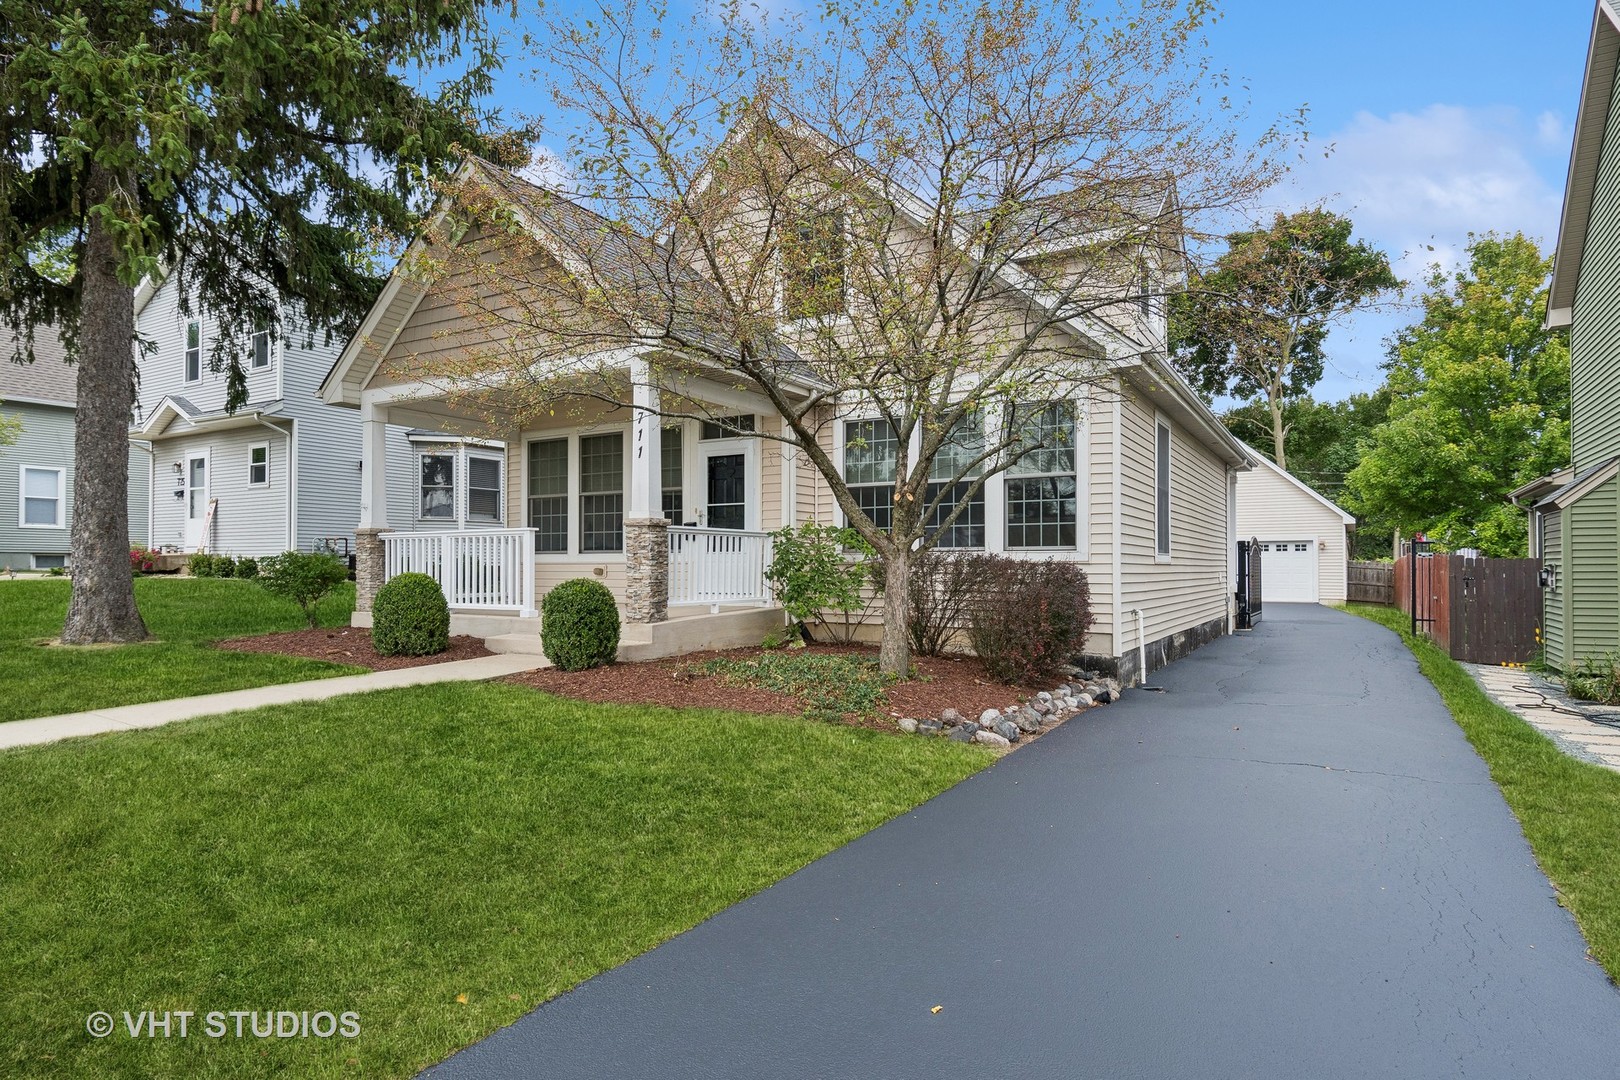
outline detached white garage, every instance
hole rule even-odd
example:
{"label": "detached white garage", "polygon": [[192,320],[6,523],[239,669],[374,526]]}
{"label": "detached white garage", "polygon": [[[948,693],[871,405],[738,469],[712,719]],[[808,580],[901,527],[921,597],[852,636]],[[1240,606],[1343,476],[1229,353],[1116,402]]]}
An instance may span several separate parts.
{"label": "detached white garage", "polygon": [[1251,450],[1259,464],[1252,470],[1237,474],[1237,534],[1240,539],[1257,539],[1261,544],[1263,602],[1342,603],[1347,598],[1346,565],[1348,554],[1348,531],[1355,527],[1354,517],[1278,466],[1258,450]]}

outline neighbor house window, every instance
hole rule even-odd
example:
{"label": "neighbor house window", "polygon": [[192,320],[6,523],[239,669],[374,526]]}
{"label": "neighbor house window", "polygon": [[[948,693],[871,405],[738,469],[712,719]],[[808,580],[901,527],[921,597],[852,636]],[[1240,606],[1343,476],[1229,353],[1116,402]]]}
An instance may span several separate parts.
{"label": "neighbor house window", "polygon": [[957,424],[931,463],[930,476],[926,497],[928,504],[943,495],[926,525],[929,534],[939,533],[937,545],[942,548],[984,548],[986,533],[985,495],[982,487],[967,503],[951,526],[940,531],[944,523],[959,504],[965,499],[976,478],[982,474],[982,464],[973,464],[984,452],[982,424],[978,416],[969,416]]}
{"label": "neighbor house window", "polygon": [[1159,419],[1156,423],[1155,477],[1156,481],[1156,554],[1167,559],[1171,553],[1171,429],[1165,421]]}
{"label": "neighbor house window", "polygon": [[1009,469],[1005,482],[1006,508],[1006,547],[1014,549],[1075,549],[1078,535],[1075,411],[1070,401],[1016,406],[1012,413],[1013,431],[1019,435],[1021,456]]}
{"label": "neighbor house window", "polygon": [[253,369],[269,368],[271,360],[271,338],[268,330],[258,330],[251,336],[251,355],[250,364]]}
{"label": "neighbor house window", "polygon": [[502,485],[502,460],[496,457],[473,454],[467,456],[468,481],[467,486],[467,518],[472,521],[497,523],[501,521]]}
{"label": "neighbor house window", "polygon": [[817,318],[845,312],[845,267],[846,245],[844,215],[836,211],[805,213],[797,218],[785,232],[781,248],[784,315],[792,319]]}
{"label": "neighbor house window", "polygon": [[580,468],[580,552],[617,552],[623,550],[623,437],[621,433],[581,436],[579,442]]}
{"label": "neighbor house window", "polygon": [[535,531],[537,552],[567,552],[568,546],[568,439],[539,440],[528,443],[528,525]]}
{"label": "neighbor house window", "polygon": [[195,382],[200,380],[202,367],[201,326],[197,319],[186,322],[186,341],[184,357],[184,377],[186,382]]}
{"label": "neighbor house window", "polygon": [[737,437],[743,434],[756,432],[755,416],[747,414],[726,416],[704,421],[701,426],[700,439],[704,441]]}
{"label": "neighbor house window", "polygon": [[683,430],[679,427],[665,427],[661,434],[661,507],[664,517],[673,524],[680,524],[683,516]]}
{"label": "neighbor house window", "polygon": [[421,455],[420,500],[420,517],[425,520],[453,520],[455,516],[454,495],[454,458],[453,454],[427,453]]}
{"label": "neighbor house window", "polygon": [[18,525],[26,527],[64,528],[65,470],[58,468],[25,467],[20,470],[21,505]]}
{"label": "neighbor house window", "polygon": [[846,485],[855,501],[879,529],[889,530],[892,524],[898,441],[891,426],[885,420],[858,420],[845,422],[843,471]]}
{"label": "neighbor house window", "polygon": [[250,447],[249,480],[250,486],[266,486],[269,482],[269,444],[259,444]]}
{"label": "neighbor house window", "polygon": [[65,569],[67,564],[67,556],[60,554],[32,554],[32,568],[36,570]]}

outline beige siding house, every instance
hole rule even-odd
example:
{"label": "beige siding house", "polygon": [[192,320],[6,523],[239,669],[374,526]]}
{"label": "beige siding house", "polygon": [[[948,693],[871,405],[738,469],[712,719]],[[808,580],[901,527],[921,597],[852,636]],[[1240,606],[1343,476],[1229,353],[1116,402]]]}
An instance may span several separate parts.
{"label": "beige siding house", "polygon": [[1255,449],[1250,452],[1257,466],[1237,479],[1237,536],[1261,542],[1263,601],[1341,604],[1347,599],[1348,531],[1355,527],[1355,517],[1322,496]]}
{"label": "beige siding house", "polygon": [[[629,349],[613,361],[635,393],[633,407],[562,408],[542,422],[511,420],[495,402],[472,407],[445,379],[424,376],[499,330],[467,313],[465,280],[424,272],[409,253],[319,389],[324,402],[359,410],[363,434],[359,526],[360,625],[369,622],[369,598],[387,577],[410,568],[435,573],[444,585],[460,632],[483,633],[504,648],[535,638],[537,598],[562,579],[591,576],[619,596],[630,657],[753,642],[782,620],[763,579],[773,529],[803,522],[842,522],[829,485],[800,446],[768,437],[785,433],[782,418],[768,399],[722,371],[650,365],[648,355]],[[1096,620],[1085,655],[1133,680],[1231,628],[1238,476],[1253,460],[1170,367],[1163,356],[1163,318],[1148,319],[1153,344],[1119,348],[1105,358],[1109,374],[1074,390],[1068,399],[1028,406],[1040,423],[1062,428],[1066,451],[1047,456],[1037,485],[1024,473],[992,476],[946,547],[1079,562],[1089,575]],[[481,530],[449,529],[390,509],[386,430],[390,424],[501,445],[499,522]],[[853,487],[858,470],[872,470],[873,506],[883,501],[881,434],[857,400],[824,407],[817,440]],[[590,213],[555,196],[536,206],[524,198],[525,181],[478,162],[535,238],[554,236],[570,225],[543,215]],[[503,259],[503,245],[475,227],[435,244],[468,245],[484,263]],[[783,375],[786,397],[804,402],[819,389],[813,376]],[[519,301],[484,294],[478,306],[486,311]],[[503,279],[521,284],[526,267],[513,265]]]}

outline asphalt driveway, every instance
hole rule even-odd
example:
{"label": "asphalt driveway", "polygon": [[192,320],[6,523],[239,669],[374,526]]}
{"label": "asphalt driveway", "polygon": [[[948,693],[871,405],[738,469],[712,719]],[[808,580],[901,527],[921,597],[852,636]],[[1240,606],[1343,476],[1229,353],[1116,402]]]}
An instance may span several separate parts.
{"label": "asphalt driveway", "polygon": [[1489,774],[1395,635],[1356,617],[1318,607],[1268,608],[1260,630],[1220,641],[1154,675],[1164,694],[1136,691],[1067,725],[971,780],[650,953],[584,984],[429,1072],[434,1077],[788,1078],[1095,1077],[1620,1077],[1620,1000],[1539,869]]}

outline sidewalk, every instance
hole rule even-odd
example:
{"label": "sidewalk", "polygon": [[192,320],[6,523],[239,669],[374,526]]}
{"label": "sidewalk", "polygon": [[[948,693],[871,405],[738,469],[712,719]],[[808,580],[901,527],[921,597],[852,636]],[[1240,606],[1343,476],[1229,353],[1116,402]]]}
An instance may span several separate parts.
{"label": "sidewalk", "polygon": [[473,659],[247,689],[39,718],[0,723],[0,749],[47,743],[66,738],[110,732],[156,727],[182,720],[269,705],[329,699],[341,695],[452,681],[485,681],[550,665],[541,655],[499,654]]}
{"label": "sidewalk", "polygon": [[1463,663],[1463,665],[1491,698],[1546,735],[1566,753],[1574,757],[1620,771],[1620,708],[1575,702],[1558,686],[1523,668],[1507,668]]}

